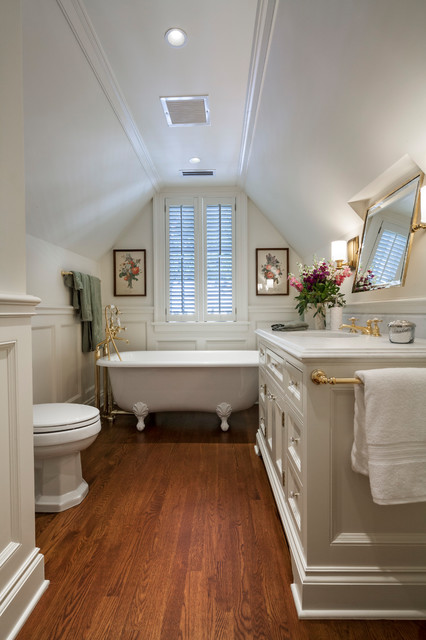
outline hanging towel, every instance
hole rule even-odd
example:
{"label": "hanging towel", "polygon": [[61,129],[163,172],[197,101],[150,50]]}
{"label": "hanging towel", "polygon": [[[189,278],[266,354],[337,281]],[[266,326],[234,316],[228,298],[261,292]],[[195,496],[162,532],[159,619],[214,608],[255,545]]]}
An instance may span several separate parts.
{"label": "hanging towel", "polygon": [[352,470],[369,476],[372,499],[376,504],[386,505],[426,501],[426,368],[390,368],[360,371],[354,373],[364,384],[355,385],[354,441],[351,454]]}
{"label": "hanging towel", "polygon": [[64,276],[64,282],[72,291],[72,304],[75,310],[79,312],[82,325],[82,351],[87,352],[94,351],[97,345],[102,339],[102,320],[101,283],[99,278],[75,271]]}

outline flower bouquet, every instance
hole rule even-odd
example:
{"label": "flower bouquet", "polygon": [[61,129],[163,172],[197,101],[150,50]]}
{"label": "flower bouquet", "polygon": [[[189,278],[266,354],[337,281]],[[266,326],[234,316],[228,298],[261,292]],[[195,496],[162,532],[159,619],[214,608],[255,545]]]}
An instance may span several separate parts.
{"label": "flower bouquet", "polygon": [[138,277],[140,274],[140,264],[141,260],[140,258],[134,259],[130,253],[126,253],[124,261],[119,265],[119,277],[124,279],[127,283],[127,287],[132,289],[133,285],[133,280],[138,281]]}
{"label": "flower bouquet", "polygon": [[298,264],[299,268],[299,277],[297,278],[290,272],[288,276],[290,285],[297,289],[299,293],[296,297],[297,302],[296,309],[301,317],[307,309],[311,307],[315,307],[314,317],[320,315],[324,320],[326,308],[336,306],[343,307],[346,303],[344,296],[340,291],[340,287],[344,280],[351,275],[351,271],[349,267],[339,268],[335,267],[332,263],[323,259],[319,261],[315,259],[313,265],[309,266]]}

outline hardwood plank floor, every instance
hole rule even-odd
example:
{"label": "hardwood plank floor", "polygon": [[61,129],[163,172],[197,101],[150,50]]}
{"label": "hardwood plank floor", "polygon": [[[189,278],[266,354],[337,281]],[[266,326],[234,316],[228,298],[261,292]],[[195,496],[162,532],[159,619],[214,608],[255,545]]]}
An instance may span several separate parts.
{"label": "hardwood plank floor", "polygon": [[18,635],[18,640],[353,640],[426,640],[426,621],[300,621],[297,617],[290,589],[291,569],[289,554],[262,460],[255,455],[253,447],[257,422],[257,408],[232,415],[230,432],[222,433],[216,416],[197,414],[164,414],[149,418],[145,432],[136,432],[134,417],[120,416],[113,425],[106,423],[94,444],[82,454],[83,475],[91,487],[87,498],[78,506],[59,514],[36,514],[36,540],[46,560],[46,576],[52,583]]}

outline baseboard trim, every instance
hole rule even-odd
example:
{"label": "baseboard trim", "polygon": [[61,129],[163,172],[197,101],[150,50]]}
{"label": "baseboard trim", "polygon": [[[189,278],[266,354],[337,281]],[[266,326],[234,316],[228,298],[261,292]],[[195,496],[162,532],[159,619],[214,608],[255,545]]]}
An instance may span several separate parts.
{"label": "baseboard trim", "polygon": [[299,619],[358,619],[363,620],[368,619],[411,620],[419,620],[426,619],[426,611],[402,609],[403,610],[393,609],[373,609],[369,610],[363,609],[307,609],[302,607],[296,584],[291,584],[291,588],[294,602]]}
{"label": "baseboard trim", "polygon": [[16,575],[7,590],[7,594],[2,603],[2,609],[0,619],[0,636],[6,640],[14,640],[23,626],[48,586],[50,582],[44,578],[44,557],[37,548],[30,560],[25,566],[24,570]]}

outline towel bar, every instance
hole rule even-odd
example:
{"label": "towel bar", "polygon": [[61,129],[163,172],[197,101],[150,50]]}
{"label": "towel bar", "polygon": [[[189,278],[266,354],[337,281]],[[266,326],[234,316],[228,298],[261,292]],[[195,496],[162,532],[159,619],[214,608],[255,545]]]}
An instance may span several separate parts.
{"label": "towel bar", "polygon": [[68,275],[72,275],[74,273],[71,271],[66,271],[62,270],[61,273],[62,276]]}
{"label": "towel bar", "polygon": [[329,384],[333,385],[338,384],[362,384],[362,382],[359,378],[355,377],[351,378],[338,378],[332,377],[328,378],[325,372],[319,369],[314,369],[311,374],[311,379],[314,383],[318,385],[323,384]]}

